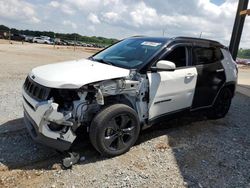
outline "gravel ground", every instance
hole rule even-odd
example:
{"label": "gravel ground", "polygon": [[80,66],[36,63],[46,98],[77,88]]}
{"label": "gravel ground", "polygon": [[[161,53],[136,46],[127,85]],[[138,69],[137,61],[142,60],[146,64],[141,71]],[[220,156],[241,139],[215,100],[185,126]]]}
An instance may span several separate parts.
{"label": "gravel ground", "polygon": [[[86,52],[78,51],[77,54],[65,49],[53,51],[48,47],[28,45],[24,46],[14,45],[10,47],[2,45],[0,40],[0,56],[5,58],[0,60],[0,104],[0,187],[154,187],[250,187],[250,120],[249,116],[250,106],[250,98],[237,93],[234,99],[228,115],[224,119],[211,121],[198,114],[194,114],[188,117],[184,117],[157,125],[143,132],[137,144],[127,154],[109,159],[101,157],[92,147],[87,138],[82,138],[75,147],[82,157],[82,161],[66,171],[60,165],[62,156],[51,149],[34,143],[24,128],[22,112],[20,88],[27,73],[34,66],[64,59],[70,59],[87,56]],[[17,62],[21,62],[22,66],[17,66]],[[27,55],[28,50],[33,56]],[[42,54],[46,59],[41,59]],[[51,55],[46,56],[47,52]]]}
{"label": "gravel ground", "polygon": [[250,120],[249,116],[250,104],[250,98],[240,94],[237,94],[234,99],[229,113],[224,119],[213,121],[207,120],[201,115],[196,115],[185,117],[158,125],[142,133],[137,145],[124,155],[109,159],[101,157],[91,146],[88,141],[84,145],[78,144],[77,149],[85,159],[68,170],[63,170],[60,165],[61,157],[60,155],[45,147],[35,144],[30,138],[25,130],[14,133],[0,135],[1,156],[2,168],[0,171],[0,185],[10,187],[26,187],[28,186],[39,187],[149,187],[153,186],[158,187],[250,187]]}

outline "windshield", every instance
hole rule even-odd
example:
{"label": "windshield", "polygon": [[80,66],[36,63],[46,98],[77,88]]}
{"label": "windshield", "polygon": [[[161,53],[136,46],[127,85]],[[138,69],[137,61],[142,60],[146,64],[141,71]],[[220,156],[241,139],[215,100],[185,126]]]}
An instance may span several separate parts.
{"label": "windshield", "polygon": [[129,39],[126,39],[108,48],[93,56],[92,59],[93,60],[103,63],[111,64],[112,65],[129,69],[136,68],[145,63],[162,47],[164,43],[163,41],[155,40],[149,40],[141,38],[133,38]]}

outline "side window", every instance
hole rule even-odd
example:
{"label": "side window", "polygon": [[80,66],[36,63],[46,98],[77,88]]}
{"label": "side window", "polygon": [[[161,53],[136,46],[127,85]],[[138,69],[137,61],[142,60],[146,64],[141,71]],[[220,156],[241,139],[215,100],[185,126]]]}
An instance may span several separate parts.
{"label": "side window", "polygon": [[172,62],[176,64],[176,67],[183,67],[187,65],[187,58],[186,51],[186,47],[178,47],[174,49],[172,50],[174,51],[172,51],[163,58],[163,60],[167,60]]}
{"label": "side window", "polygon": [[224,58],[220,48],[217,47],[215,50],[215,60],[218,61],[224,60],[222,59]]}
{"label": "side window", "polygon": [[211,47],[197,47],[193,48],[193,53],[194,63],[197,65],[207,64],[214,63],[223,59],[223,56],[220,49],[219,48]]}

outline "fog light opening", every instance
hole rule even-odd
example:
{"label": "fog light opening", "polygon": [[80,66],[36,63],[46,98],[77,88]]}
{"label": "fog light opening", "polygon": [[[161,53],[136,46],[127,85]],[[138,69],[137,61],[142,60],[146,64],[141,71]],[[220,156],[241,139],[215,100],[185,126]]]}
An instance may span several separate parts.
{"label": "fog light opening", "polygon": [[50,130],[55,131],[60,131],[66,126],[62,125],[52,122],[48,122],[48,126]]}

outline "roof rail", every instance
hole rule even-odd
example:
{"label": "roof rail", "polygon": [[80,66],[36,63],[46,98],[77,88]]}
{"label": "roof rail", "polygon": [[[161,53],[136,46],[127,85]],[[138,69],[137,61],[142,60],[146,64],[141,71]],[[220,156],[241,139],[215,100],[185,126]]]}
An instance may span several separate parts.
{"label": "roof rail", "polygon": [[190,37],[178,36],[180,37],[174,37],[174,39],[184,39],[195,40],[204,41],[211,42],[215,43],[220,44],[219,42],[214,40],[202,38]]}

